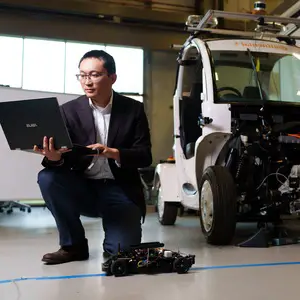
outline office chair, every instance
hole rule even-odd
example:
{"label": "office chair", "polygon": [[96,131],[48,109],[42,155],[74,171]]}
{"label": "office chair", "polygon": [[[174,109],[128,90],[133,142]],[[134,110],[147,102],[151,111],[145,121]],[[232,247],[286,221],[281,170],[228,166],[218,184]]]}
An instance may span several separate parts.
{"label": "office chair", "polygon": [[22,211],[24,212],[27,210],[28,213],[31,213],[31,206],[23,203],[21,203],[18,201],[1,201],[0,204],[0,213],[2,213],[7,212],[5,213],[10,214],[13,212],[13,208],[19,208],[21,212]]}

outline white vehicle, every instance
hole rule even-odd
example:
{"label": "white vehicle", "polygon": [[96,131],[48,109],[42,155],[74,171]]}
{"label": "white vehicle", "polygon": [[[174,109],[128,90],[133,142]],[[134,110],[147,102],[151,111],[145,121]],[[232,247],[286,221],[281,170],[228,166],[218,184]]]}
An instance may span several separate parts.
{"label": "white vehicle", "polygon": [[[190,16],[187,22],[187,27],[191,34],[179,51],[175,94],[173,100],[174,122],[174,161],[157,164],[155,172],[153,190],[157,195],[157,204],[159,220],[164,225],[173,225],[176,220],[179,205],[192,210],[199,210],[201,227],[208,243],[221,245],[229,244],[234,236],[237,222],[278,222],[282,214],[300,212],[300,202],[298,194],[299,180],[298,176],[290,177],[291,172],[295,173],[300,162],[300,139],[297,135],[300,131],[300,50],[295,44],[295,40],[284,34],[290,23],[300,28],[300,20],[296,19],[254,14],[234,13],[210,10],[202,19],[198,16]],[[248,22],[248,26],[255,25],[253,31],[236,31],[216,29],[220,17]]]}

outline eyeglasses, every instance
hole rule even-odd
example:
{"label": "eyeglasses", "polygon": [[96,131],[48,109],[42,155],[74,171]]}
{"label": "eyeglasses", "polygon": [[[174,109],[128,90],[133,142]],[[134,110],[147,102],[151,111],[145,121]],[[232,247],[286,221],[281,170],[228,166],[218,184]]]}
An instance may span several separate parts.
{"label": "eyeglasses", "polygon": [[105,73],[93,73],[91,74],[76,74],[76,76],[77,80],[82,82],[86,81],[87,78],[93,82],[96,82],[100,80],[103,76],[108,75]]}

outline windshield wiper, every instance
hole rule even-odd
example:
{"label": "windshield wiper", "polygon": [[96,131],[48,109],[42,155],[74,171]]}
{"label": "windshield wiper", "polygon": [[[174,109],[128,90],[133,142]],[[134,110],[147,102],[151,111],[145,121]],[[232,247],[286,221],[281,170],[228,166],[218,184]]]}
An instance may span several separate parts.
{"label": "windshield wiper", "polygon": [[249,48],[247,48],[248,54],[251,61],[252,68],[255,74],[255,77],[256,81],[259,91],[261,99],[264,102],[265,101],[262,90],[261,83],[259,79],[257,70],[255,65],[254,58]]}

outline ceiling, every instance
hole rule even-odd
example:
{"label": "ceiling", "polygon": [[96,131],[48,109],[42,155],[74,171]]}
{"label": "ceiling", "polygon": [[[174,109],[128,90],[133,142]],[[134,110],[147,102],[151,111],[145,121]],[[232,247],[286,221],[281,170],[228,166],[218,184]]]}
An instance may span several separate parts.
{"label": "ceiling", "polygon": [[[131,25],[147,27],[157,27],[166,29],[182,31],[188,15],[195,14],[203,14],[209,9],[214,9],[236,11],[247,11],[253,6],[254,0],[54,0],[50,1],[32,0],[0,0],[0,10],[8,12],[20,12],[32,14],[56,14],[75,17],[74,18],[96,19],[100,22],[106,22],[127,25]],[[286,1],[278,0],[268,0],[267,4],[272,13],[280,14],[286,10],[299,0],[290,0]]]}
{"label": "ceiling", "polygon": [[181,29],[189,14],[195,14],[195,5],[194,0],[190,4],[191,0],[186,0],[188,4],[182,4],[176,3],[176,0],[166,2],[147,0],[143,1],[137,0],[58,0],[47,1],[27,0],[5,0],[0,2],[0,10],[10,12],[26,12],[32,14],[56,14],[75,17],[76,18],[97,19],[101,22],[119,23],[131,25],[135,25],[149,27],[164,27],[176,30]]}
{"label": "ceiling", "polygon": [[[185,36],[184,27],[187,17],[192,14],[203,14],[210,9],[237,11],[250,10],[255,0],[54,0],[50,1],[40,0],[0,0],[0,34],[26,35],[64,39],[83,40],[91,42],[103,41],[104,43],[125,44],[165,50],[170,49],[170,45],[181,43]],[[272,13],[280,14],[287,10],[296,0],[267,0],[268,6]],[[220,23],[221,27],[245,28],[244,22],[234,23]]]}

